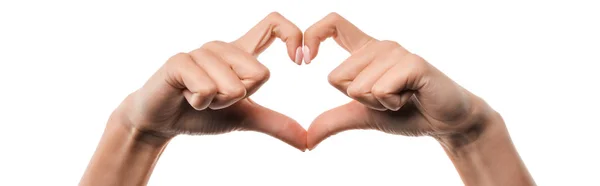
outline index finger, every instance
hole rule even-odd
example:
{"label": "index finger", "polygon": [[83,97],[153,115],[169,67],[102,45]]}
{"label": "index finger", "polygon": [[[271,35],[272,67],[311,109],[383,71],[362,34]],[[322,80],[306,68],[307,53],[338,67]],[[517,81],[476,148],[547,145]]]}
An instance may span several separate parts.
{"label": "index finger", "polygon": [[330,14],[307,29],[304,34],[304,61],[308,64],[318,53],[320,43],[330,37],[332,37],[342,48],[351,53],[359,49],[372,41],[377,41],[373,37],[369,36],[347,20],[335,12]]}
{"label": "index finger", "polygon": [[276,12],[271,13],[243,36],[232,43],[247,52],[255,56],[257,56],[267,48],[268,48],[275,38],[279,38],[286,43],[288,54],[291,60],[299,64],[302,59],[301,44],[302,46],[302,33],[299,28],[280,14]]}

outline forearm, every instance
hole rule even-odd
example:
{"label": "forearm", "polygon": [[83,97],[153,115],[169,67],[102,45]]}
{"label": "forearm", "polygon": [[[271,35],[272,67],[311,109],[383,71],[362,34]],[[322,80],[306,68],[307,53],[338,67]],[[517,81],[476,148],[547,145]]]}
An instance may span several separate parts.
{"label": "forearm", "polygon": [[465,185],[489,186],[500,185],[523,186],[536,185],[526,168],[513,144],[503,120],[499,114],[490,109],[485,111],[485,116],[477,119],[476,122],[482,122],[462,136],[456,136],[441,141],[447,154],[453,163]]}
{"label": "forearm", "polygon": [[147,140],[148,136],[142,134],[138,131],[128,126],[127,120],[120,116],[116,111],[110,118],[100,142],[79,185],[146,185],[155,164],[166,145],[168,141],[161,143],[156,143],[156,140]]}

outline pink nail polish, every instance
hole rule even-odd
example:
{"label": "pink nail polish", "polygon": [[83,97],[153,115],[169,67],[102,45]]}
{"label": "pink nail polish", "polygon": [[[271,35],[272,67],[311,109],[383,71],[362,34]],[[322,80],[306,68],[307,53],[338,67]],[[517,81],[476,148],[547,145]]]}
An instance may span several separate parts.
{"label": "pink nail polish", "polygon": [[304,46],[303,49],[304,61],[306,64],[310,64],[311,60],[310,49],[306,46]]}
{"label": "pink nail polish", "polygon": [[299,46],[296,50],[295,60],[294,62],[299,65],[301,65],[303,56],[302,46]]}

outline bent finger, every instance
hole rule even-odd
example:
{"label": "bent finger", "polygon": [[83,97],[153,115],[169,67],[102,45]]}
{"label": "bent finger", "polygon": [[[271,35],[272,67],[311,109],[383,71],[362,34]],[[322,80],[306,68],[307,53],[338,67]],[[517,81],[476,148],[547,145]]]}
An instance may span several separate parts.
{"label": "bent finger", "polygon": [[268,48],[275,38],[279,38],[286,43],[288,55],[292,61],[299,63],[298,58],[301,58],[302,52],[297,52],[301,47],[303,34],[299,28],[280,14],[276,12],[271,13],[262,20],[254,27],[243,36],[232,43],[254,56],[257,56],[267,48]]}
{"label": "bent finger", "polygon": [[336,13],[331,13],[308,28],[304,33],[304,44],[305,46],[304,59],[307,64],[313,59],[315,58],[319,50],[320,43],[330,37],[332,37],[342,48],[351,53],[361,48],[370,42],[377,40],[362,31],[343,17]]}
{"label": "bent finger", "polygon": [[227,107],[233,104],[246,96],[246,88],[239,79],[239,78],[228,65],[219,58],[209,51],[203,48],[200,48],[190,52],[190,55],[197,65],[201,67],[215,83],[217,88],[218,92],[214,99],[209,106],[212,109],[219,109]]}
{"label": "bent finger", "polygon": [[244,85],[246,89],[246,97],[250,96],[268,80],[270,76],[269,70],[254,57],[235,46],[225,42],[213,41],[204,45],[206,49],[212,52],[223,60],[237,75],[240,80]]}

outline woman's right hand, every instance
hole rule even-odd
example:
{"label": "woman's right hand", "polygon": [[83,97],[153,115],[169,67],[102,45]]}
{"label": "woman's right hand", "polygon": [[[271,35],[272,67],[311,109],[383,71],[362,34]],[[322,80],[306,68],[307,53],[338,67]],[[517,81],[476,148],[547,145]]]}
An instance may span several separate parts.
{"label": "woman's right hand", "polygon": [[165,143],[178,134],[218,134],[238,130],[250,130],[262,132],[275,137],[301,150],[306,149],[306,131],[294,120],[284,115],[261,106],[252,101],[248,97],[259,89],[269,78],[269,70],[255,58],[270,45],[275,38],[279,38],[286,42],[289,57],[296,62],[302,59],[302,53],[300,49],[302,42],[302,32],[292,23],[277,13],[271,13],[246,34],[232,43],[217,41],[208,42],[201,47],[188,53],[179,53],[170,58],[147,82],[144,86],[127,97],[111,117],[116,117],[125,121],[127,126],[144,134],[144,139],[148,140],[153,143]]}

